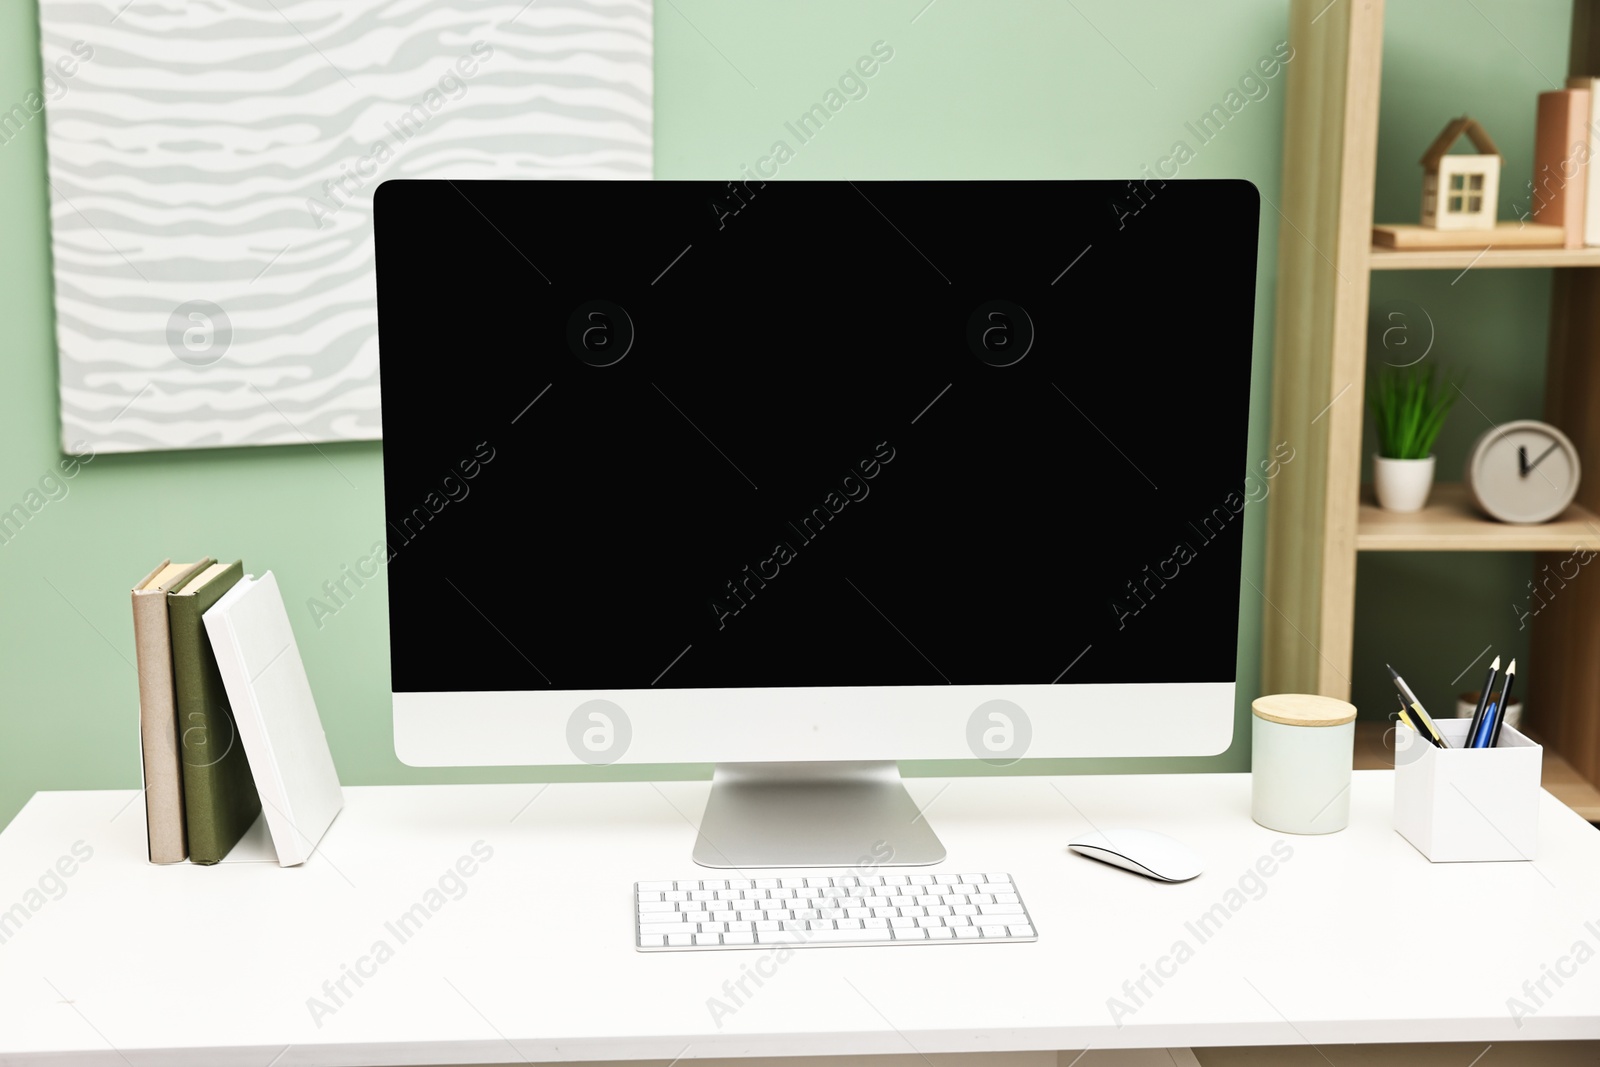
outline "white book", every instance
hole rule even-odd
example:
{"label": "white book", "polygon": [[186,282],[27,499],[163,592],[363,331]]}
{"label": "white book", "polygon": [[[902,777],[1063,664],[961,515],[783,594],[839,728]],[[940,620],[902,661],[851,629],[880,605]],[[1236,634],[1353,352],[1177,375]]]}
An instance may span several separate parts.
{"label": "white book", "polygon": [[281,866],[293,866],[306,862],[343,805],[342,792],[319,715],[275,577],[269,570],[258,579],[246,575],[204,614],[203,619],[262,804],[264,818]]}
{"label": "white book", "polygon": [[1596,125],[1600,116],[1600,79],[1583,76],[1573,76],[1568,79],[1567,88],[1591,90],[1591,112],[1588,118],[1587,129],[1589,140],[1589,159],[1598,162],[1585,168],[1587,185],[1586,213],[1584,221],[1584,239],[1587,246],[1600,246],[1600,126]]}

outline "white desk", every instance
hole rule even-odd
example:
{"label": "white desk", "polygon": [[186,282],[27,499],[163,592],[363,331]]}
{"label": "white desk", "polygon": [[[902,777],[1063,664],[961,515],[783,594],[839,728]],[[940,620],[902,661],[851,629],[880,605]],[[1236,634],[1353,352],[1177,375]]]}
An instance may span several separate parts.
{"label": "white desk", "polygon": [[[38,794],[0,838],[0,909],[13,904],[80,841],[94,852],[0,944],[0,1064],[220,1065],[397,1064],[979,1052],[1189,1046],[1600,1039],[1600,956],[1581,964],[1519,1028],[1506,1003],[1583,941],[1600,951],[1600,833],[1546,795],[1537,863],[1431,865],[1390,829],[1391,772],[1357,772],[1349,831],[1316,839],[1275,834],[1250,822],[1247,775],[914,780],[910,787],[950,850],[942,871],[1011,871],[1041,932],[1038,943],[804,949],[784,962],[719,1027],[707,1005],[762,952],[639,954],[632,949],[631,882],[696,874],[688,858],[707,783],[353,788],[318,857],[298,870],[258,863],[157,867],[145,863],[141,807],[129,791]],[[1160,828],[1193,844],[1209,859],[1208,873],[1185,885],[1160,884],[1068,853],[1063,844],[1090,825]],[[389,927],[479,843],[493,855],[403,943]],[[307,1005],[382,941],[393,951],[318,1024]],[[1123,989],[1182,941],[1193,951],[1139,1004]],[[1230,902],[1237,908],[1203,941],[1188,924]],[[596,904],[578,904],[569,887],[582,881],[611,887]],[[1254,871],[1276,848],[1293,850],[1265,879]],[[1436,917],[1425,925],[1400,900],[1429,901]],[[1137,1009],[1116,1023],[1107,1004],[1114,995]],[[537,875],[554,876],[554,891],[529,892]]]}

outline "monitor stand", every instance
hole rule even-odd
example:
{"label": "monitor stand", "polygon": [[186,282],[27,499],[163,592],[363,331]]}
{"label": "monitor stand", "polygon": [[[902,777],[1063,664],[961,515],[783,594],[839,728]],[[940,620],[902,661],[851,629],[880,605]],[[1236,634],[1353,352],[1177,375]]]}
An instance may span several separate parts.
{"label": "monitor stand", "polygon": [[938,863],[945,858],[945,850],[905,788],[895,761],[818,762],[720,763],[715,766],[710,795],[693,854],[694,862],[712,868],[841,867],[916,866]]}

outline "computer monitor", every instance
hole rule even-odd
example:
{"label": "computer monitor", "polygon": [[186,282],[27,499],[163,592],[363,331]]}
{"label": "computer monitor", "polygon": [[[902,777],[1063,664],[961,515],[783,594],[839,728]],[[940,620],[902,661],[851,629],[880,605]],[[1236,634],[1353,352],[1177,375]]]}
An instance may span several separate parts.
{"label": "computer monitor", "polygon": [[944,850],[899,781],[898,760],[1200,755],[1222,752],[1232,739],[1244,507],[1261,479],[1246,455],[1259,199],[1246,181],[528,181],[386,181],[375,203],[394,727],[397,755],[413,766],[715,763],[695,860],[737,868],[936,863]]}

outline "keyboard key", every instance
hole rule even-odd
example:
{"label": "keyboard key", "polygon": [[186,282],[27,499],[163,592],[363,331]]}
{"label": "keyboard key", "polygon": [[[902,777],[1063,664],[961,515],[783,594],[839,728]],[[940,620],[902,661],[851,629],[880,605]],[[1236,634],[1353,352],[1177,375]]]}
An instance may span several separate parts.
{"label": "keyboard key", "polygon": [[672,881],[653,881],[651,882],[641,882],[637,884],[637,889],[642,892],[662,892],[674,890],[675,886]]}
{"label": "keyboard key", "polygon": [[674,902],[657,901],[659,902],[642,901],[636,906],[639,914],[659,913],[664,912],[673,913],[677,912],[677,906]]}
{"label": "keyboard key", "polygon": [[834,879],[834,885],[840,887],[854,887],[860,884],[856,876],[842,876]]}
{"label": "keyboard key", "polygon": [[846,909],[847,917],[860,919],[871,917],[874,910],[866,907],[851,907]]}
{"label": "keyboard key", "polygon": [[959,914],[951,916],[945,917],[943,923],[947,926],[968,926],[973,925],[972,919],[966,915]]}
{"label": "keyboard key", "polygon": [[670,936],[676,934],[694,934],[700,932],[698,923],[660,923],[649,925],[648,929],[649,933]]}
{"label": "keyboard key", "polygon": [[1031,925],[1009,925],[1008,928],[1011,937],[1035,937],[1035,932]]}
{"label": "keyboard key", "polygon": [[762,910],[741,910],[736,913],[738,920],[743,922],[756,921],[764,918],[765,914]]}
{"label": "keyboard key", "polygon": [[685,891],[669,891],[661,894],[662,898],[667,901],[679,902],[688,900],[688,893]]}
{"label": "keyboard key", "polygon": [[970,894],[968,898],[968,903],[975,905],[991,904],[995,902],[992,895],[986,893]]}
{"label": "keyboard key", "polygon": [[982,926],[981,930],[983,937],[990,938],[990,937],[1001,938],[1008,936],[1007,928],[1003,926]]}
{"label": "keyboard key", "polygon": [[715,891],[709,890],[694,890],[690,892],[690,899],[696,901],[710,901],[715,899]]}
{"label": "keyboard key", "polygon": [[903,875],[888,875],[884,877],[884,884],[890,886],[905,886],[910,884],[907,876]]}
{"label": "keyboard key", "polygon": [[878,887],[883,885],[885,880],[880,876],[862,876],[859,880],[859,885],[866,887]]}
{"label": "keyboard key", "polygon": [[929,875],[914,875],[910,877],[910,884],[914,885],[923,886],[931,885],[935,883],[934,877]]}
{"label": "keyboard key", "polygon": [[753,888],[753,883],[747,879],[729,879],[728,884],[728,890],[748,890]]}
{"label": "keyboard key", "polygon": [[943,925],[943,919],[936,916],[926,916],[916,919],[916,925],[920,927],[934,927]]}
{"label": "keyboard key", "polygon": [[1024,914],[1024,907],[1019,903],[994,903],[996,904],[981,905],[978,912],[984,916],[1001,915]]}
{"label": "keyboard key", "polygon": [[713,891],[726,889],[728,887],[725,879],[703,879],[700,887],[704,890],[709,890]]}
{"label": "keyboard key", "polygon": [[892,931],[884,928],[864,928],[862,929],[836,930],[827,936],[826,940],[832,942],[881,942],[891,940]]}
{"label": "keyboard key", "polygon": [[955,931],[947,927],[933,927],[926,930],[928,938],[933,940],[944,939],[953,939],[955,935]]}
{"label": "keyboard key", "polygon": [[699,946],[704,945],[719,945],[722,943],[720,934],[712,933],[702,933],[693,935],[695,945]]}
{"label": "keyboard key", "polygon": [[647,934],[640,935],[640,944],[644,947],[663,947],[666,943],[666,939],[663,935]]}
{"label": "keyboard key", "polygon": [[693,943],[693,935],[689,934],[674,934],[667,937],[668,945],[672,947],[682,947],[687,946]]}
{"label": "keyboard key", "polygon": [[915,927],[916,919],[909,917],[896,917],[889,919],[891,927],[898,929]]}
{"label": "keyboard key", "polygon": [[825,888],[833,885],[831,877],[807,877],[805,880],[805,886],[809,888]]}
{"label": "keyboard key", "polygon": [[720,923],[736,921],[738,917],[738,913],[734,911],[715,911],[710,913],[710,920]]}
{"label": "keyboard key", "polygon": [[978,906],[971,904],[965,904],[961,905],[955,905],[951,908],[954,914],[960,916],[970,916],[977,915],[979,911]]}
{"label": "keyboard key", "polygon": [[803,932],[791,930],[778,930],[774,931],[759,931],[756,936],[758,944],[778,944],[801,945],[807,943],[807,936]]}
{"label": "keyboard key", "polygon": [[805,878],[783,878],[780,885],[784,888],[793,889],[803,887],[806,883]]}
{"label": "keyboard key", "polygon": [[758,889],[772,889],[781,887],[779,879],[766,878],[768,879],[756,879],[753,886]]}
{"label": "keyboard key", "polygon": [[959,880],[963,884],[982,884],[985,880],[984,875],[962,875]]}
{"label": "keyboard key", "polygon": [[979,928],[971,926],[963,926],[954,928],[954,932],[957,939],[972,939],[980,937],[980,932]]}
{"label": "keyboard key", "polygon": [[660,912],[656,913],[646,913],[639,916],[640,926],[656,926],[660,924],[683,923],[688,921],[682,913],[674,912]]}
{"label": "keyboard key", "polygon": [[636,901],[640,903],[653,902],[658,902],[663,900],[663,894],[660,892],[641,891],[636,893]]}
{"label": "keyboard key", "polygon": [[875,917],[862,920],[864,928],[889,928],[890,924],[890,919]]}
{"label": "keyboard key", "polygon": [[994,894],[995,903],[1007,903],[1014,904],[1020,901],[1018,894],[1010,892],[1003,892]]}
{"label": "keyboard key", "polygon": [[939,905],[930,905],[926,910],[928,915],[937,916],[947,916],[953,914],[953,908],[949,906]]}
{"label": "keyboard key", "polygon": [[780,929],[780,922],[773,920],[761,920],[755,922],[754,926],[756,931],[771,931]]}
{"label": "keyboard key", "polygon": [[722,936],[722,943],[725,945],[751,945],[756,943],[755,934],[751,932],[731,932]]}
{"label": "keyboard key", "polygon": [[957,885],[961,883],[961,878],[957,875],[939,875],[936,880],[939,885]]}
{"label": "keyboard key", "polygon": [[892,929],[895,940],[923,940],[927,939],[927,931],[917,927],[902,927]]}
{"label": "keyboard key", "polygon": [[859,929],[863,928],[863,924],[861,920],[848,918],[839,918],[834,920],[835,930]]}

